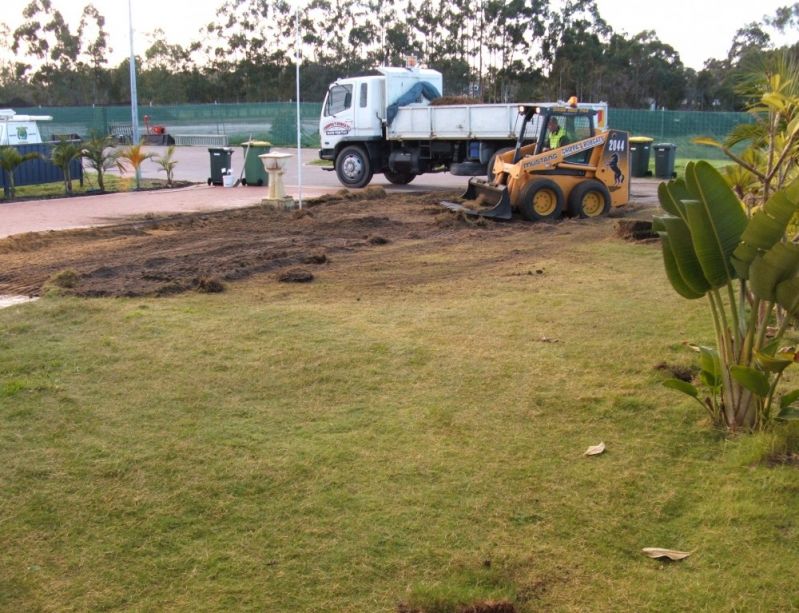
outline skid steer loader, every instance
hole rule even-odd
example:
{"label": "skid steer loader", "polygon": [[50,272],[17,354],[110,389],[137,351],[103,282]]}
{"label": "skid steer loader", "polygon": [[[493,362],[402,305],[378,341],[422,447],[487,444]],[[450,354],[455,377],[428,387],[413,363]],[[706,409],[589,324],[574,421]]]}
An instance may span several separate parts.
{"label": "skid steer loader", "polygon": [[488,180],[471,179],[461,202],[441,202],[449,209],[490,218],[511,219],[513,210],[518,210],[524,218],[533,221],[558,219],[564,214],[579,217],[598,217],[606,214],[612,206],[626,205],[629,200],[629,158],[628,133],[618,130],[596,131],[594,121],[595,111],[560,105],[542,106],[520,105],[519,112],[522,120],[515,148],[497,151],[488,163]]}

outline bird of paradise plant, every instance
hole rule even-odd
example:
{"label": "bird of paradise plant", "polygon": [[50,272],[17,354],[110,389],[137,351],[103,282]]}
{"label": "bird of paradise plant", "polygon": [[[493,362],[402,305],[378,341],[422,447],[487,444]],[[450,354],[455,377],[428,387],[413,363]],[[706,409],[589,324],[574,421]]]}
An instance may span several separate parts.
{"label": "bird of paradise plant", "polygon": [[[748,218],[742,203],[720,173],[706,162],[687,164],[684,178],[659,185],[658,196],[666,215],[655,218],[654,228],[660,235],[667,277],[678,294],[688,299],[707,299],[716,338],[716,347],[700,347],[700,375],[703,393],[693,384],[673,379],[664,384],[689,395],[706,408],[715,422],[732,430],[752,430],[767,427],[775,421],[799,418],[799,409],[793,405],[799,398],[799,390],[784,393],[777,398],[777,388],[784,370],[799,359],[797,350],[781,347],[788,324],[799,315],[799,245],[783,240],[787,225],[799,208],[799,179],[774,194]],[[769,339],[768,332],[778,304],[787,315]]]}

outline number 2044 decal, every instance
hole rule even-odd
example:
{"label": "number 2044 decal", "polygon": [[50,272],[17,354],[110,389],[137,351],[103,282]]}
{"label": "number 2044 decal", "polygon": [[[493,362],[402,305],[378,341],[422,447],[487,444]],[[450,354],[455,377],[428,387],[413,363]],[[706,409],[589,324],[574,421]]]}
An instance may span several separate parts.
{"label": "number 2044 decal", "polygon": [[609,141],[609,152],[622,152],[626,150],[627,140],[622,138],[611,138]]}

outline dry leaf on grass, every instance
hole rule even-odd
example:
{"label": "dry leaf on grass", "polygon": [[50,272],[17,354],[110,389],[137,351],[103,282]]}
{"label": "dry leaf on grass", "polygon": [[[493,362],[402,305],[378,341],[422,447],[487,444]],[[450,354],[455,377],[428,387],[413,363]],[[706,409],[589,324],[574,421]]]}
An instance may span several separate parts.
{"label": "dry leaf on grass", "polygon": [[651,548],[647,547],[642,549],[642,553],[653,559],[661,559],[665,558],[674,561],[682,560],[691,555],[691,552],[687,552],[658,548]]}
{"label": "dry leaf on grass", "polygon": [[606,448],[604,442],[600,442],[599,444],[589,447],[584,453],[585,456],[599,455],[605,452]]}

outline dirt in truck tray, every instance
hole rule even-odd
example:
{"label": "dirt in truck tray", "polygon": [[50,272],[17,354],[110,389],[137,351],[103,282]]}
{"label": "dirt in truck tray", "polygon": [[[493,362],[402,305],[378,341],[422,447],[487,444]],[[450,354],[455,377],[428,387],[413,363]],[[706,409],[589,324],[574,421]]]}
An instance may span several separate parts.
{"label": "dirt in truck tray", "polygon": [[[500,246],[506,240],[530,244],[530,235],[551,235],[551,230],[520,220],[508,223],[490,221],[476,226],[440,206],[439,201],[454,198],[456,194],[387,194],[379,187],[356,192],[344,191],[309,202],[303,210],[287,211],[258,206],[235,210],[143,219],[90,229],[16,235],[0,240],[0,294],[40,295],[53,285],[62,292],[82,296],[158,296],[190,291],[220,292],[227,284],[258,275],[275,284],[282,272],[300,268],[317,279],[326,274],[335,274],[337,259],[391,249],[401,249],[424,254],[444,250],[450,245],[472,245],[481,250],[505,249]],[[580,231],[612,235],[611,222],[587,225]],[[571,235],[581,223],[565,219],[558,232]]]}

